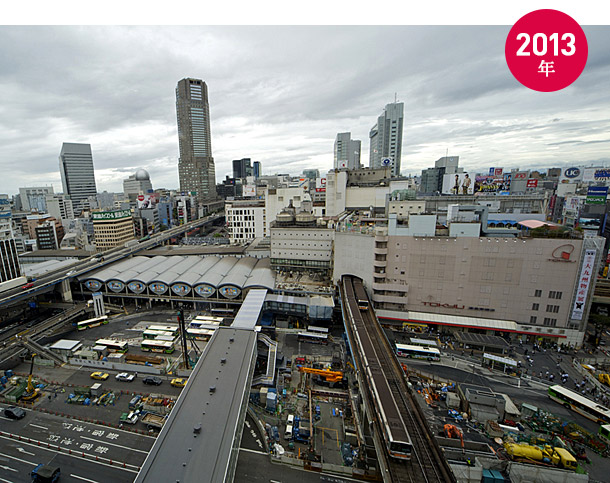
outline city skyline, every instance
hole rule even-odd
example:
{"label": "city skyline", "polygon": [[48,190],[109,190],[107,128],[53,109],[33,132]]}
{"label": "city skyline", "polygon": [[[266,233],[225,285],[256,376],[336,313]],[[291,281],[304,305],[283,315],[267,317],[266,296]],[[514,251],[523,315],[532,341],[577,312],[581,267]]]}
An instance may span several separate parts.
{"label": "city skyline", "polygon": [[[217,183],[232,172],[231,161],[247,157],[262,161],[265,175],[280,172],[299,174],[304,168],[333,169],[333,143],[338,132],[351,132],[353,138],[365,140],[382,107],[397,98],[405,104],[402,152],[402,174],[418,174],[444,155],[458,155],[465,171],[483,171],[490,166],[530,168],[609,163],[610,96],[604,86],[610,69],[610,57],[604,48],[610,38],[607,27],[584,27],[590,48],[587,68],[573,86],[555,93],[538,93],[521,86],[511,75],[504,60],[504,42],[510,27],[416,27],[1,27],[0,55],[4,58],[0,75],[3,108],[0,159],[7,172],[0,185],[0,192],[16,194],[19,187],[52,185],[58,193],[62,187],[55,159],[63,141],[92,145],[98,190],[121,192],[123,180],[140,168],[147,169],[157,187],[178,188],[178,137],[175,118],[175,85],[182,77],[203,79],[208,86]],[[45,72],[45,95],[23,80]],[[361,160],[370,157],[367,141],[362,146]]]}

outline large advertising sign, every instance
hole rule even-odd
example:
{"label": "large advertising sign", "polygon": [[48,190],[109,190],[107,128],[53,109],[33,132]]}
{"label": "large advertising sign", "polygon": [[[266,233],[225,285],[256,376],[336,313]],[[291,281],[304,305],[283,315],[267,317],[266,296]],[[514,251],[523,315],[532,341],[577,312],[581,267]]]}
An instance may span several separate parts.
{"label": "large advertising sign", "polygon": [[538,185],[538,179],[528,179],[527,182],[527,188],[536,188]]}
{"label": "large advertising sign", "polygon": [[467,173],[460,173],[458,174],[445,174],[443,177],[442,194],[464,195],[472,195],[474,192],[474,183],[469,174]]}
{"label": "large advertising sign", "polygon": [[131,210],[118,210],[120,211],[102,212],[96,212],[92,213],[92,220],[110,220],[131,217]]}
{"label": "large advertising sign", "polygon": [[577,167],[570,167],[568,168],[563,168],[560,176],[559,183],[574,183],[582,181],[584,169]]}
{"label": "large advertising sign", "polygon": [[510,190],[511,178],[510,172],[506,174],[498,176],[482,175],[484,176],[476,176],[474,192],[477,193],[495,193],[506,192]]}
{"label": "large advertising sign", "polygon": [[146,194],[147,195],[140,194],[137,198],[137,203],[138,209],[146,209],[151,208],[153,207],[154,199],[154,195]]}
{"label": "large advertising sign", "polygon": [[594,267],[596,252],[595,248],[590,250],[586,250],[583,260],[582,268],[577,288],[576,297],[573,308],[571,318],[575,320],[582,320],[583,315],[584,315],[586,299],[591,280],[595,276],[594,271]]}
{"label": "large advertising sign", "polygon": [[326,192],[326,178],[317,178],[316,181],[316,192]]}
{"label": "large advertising sign", "polygon": [[244,185],[242,189],[242,193],[244,197],[255,197],[256,195],[256,186],[254,185]]}
{"label": "large advertising sign", "polygon": [[588,188],[586,204],[605,204],[607,199],[608,193],[608,187],[596,187],[592,186]]}
{"label": "large advertising sign", "polygon": [[583,182],[593,182],[600,181],[605,182],[610,181],[610,168],[585,168],[582,179]]}

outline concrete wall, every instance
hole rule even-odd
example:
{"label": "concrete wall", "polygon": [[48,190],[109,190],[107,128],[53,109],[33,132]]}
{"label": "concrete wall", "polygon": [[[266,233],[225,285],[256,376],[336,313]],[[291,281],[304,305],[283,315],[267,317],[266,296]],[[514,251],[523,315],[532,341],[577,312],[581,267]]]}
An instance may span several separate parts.
{"label": "concrete wall", "polygon": [[351,274],[362,278],[369,289],[372,287],[373,279],[373,261],[374,255],[375,237],[361,234],[335,232],[335,255],[333,277],[334,284],[340,280],[342,274]]}
{"label": "concrete wall", "polygon": [[71,358],[69,362],[73,366],[82,366],[106,370],[111,370],[133,372],[131,373],[137,372],[143,374],[149,374],[158,375],[163,374],[163,370],[154,367],[135,364],[119,363],[114,363],[103,361],[95,361],[84,359]]}

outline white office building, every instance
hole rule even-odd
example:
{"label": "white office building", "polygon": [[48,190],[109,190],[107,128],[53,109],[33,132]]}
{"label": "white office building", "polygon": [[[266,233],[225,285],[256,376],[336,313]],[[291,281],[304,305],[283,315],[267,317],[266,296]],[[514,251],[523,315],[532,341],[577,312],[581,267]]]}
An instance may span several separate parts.
{"label": "white office building", "polygon": [[345,169],[354,170],[360,168],[361,140],[351,140],[351,132],[346,132],[337,134],[334,146],[334,169]]}
{"label": "white office building", "polygon": [[404,103],[392,103],[386,105],[384,111],[378,118],[377,122],[371,129],[369,134],[370,142],[370,153],[369,168],[375,168],[391,166],[393,176],[399,176],[401,169],[401,155],[403,124],[403,117]]}
{"label": "white office building", "polygon": [[31,187],[19,188],[19,192],[23,211],[30,212],[35,211],[41,213],[47,212],[46,196],[54,193],[52,185],[48,187]]}
{"label": "white office building", "polygon": [[264,201],[246,200],[238,200],[236,201],[227,201],[225,204],[225,210],[227,229],[231,243],[241,243],[268,236],[268,230],[266,220],[266,210]]}

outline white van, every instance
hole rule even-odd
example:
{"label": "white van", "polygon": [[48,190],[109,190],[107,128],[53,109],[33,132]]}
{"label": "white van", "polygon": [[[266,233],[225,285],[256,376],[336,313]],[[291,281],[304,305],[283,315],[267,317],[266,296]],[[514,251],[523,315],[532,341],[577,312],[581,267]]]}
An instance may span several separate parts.
{"label": "white van", "polygon": [[293,436],[293,428],[292,424],[288,424],[286,427],[284,435],[284,439],[287,440],[292,440]]}
{"label": "white van", "polygon": [[294,423],[294,416],[293,414],[289,414],[287,418],[287,425],[293,425]]}

